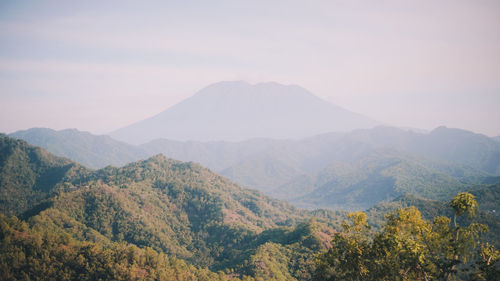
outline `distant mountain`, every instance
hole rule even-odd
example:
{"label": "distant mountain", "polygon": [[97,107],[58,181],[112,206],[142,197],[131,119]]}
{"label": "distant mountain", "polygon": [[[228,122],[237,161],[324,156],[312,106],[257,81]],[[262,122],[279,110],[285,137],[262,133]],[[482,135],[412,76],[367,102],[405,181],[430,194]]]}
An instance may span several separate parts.
{"label": "distant mountain", "polygon": [[121,166],[134,161],[147,158],[149,155],[140,148],[129,144],[114,140],[108,136],[103,135],[99,136],[73,129],[69,129],[57,131],[46,128],[33,128],[22,131],[18,131],[9,135],[12,137],[22,139],[33,145],[43,147],[56,155],[69,158],[86,166],[93,168],[101,168],[108,165]]}
{"label": "distant mountain", "polygon": [[[441,134],[445,137],[438,138],[439,131],[456,131],[456,129],[439,128],[428,134],[422,134],[389,127],[378,127],[370,130],[358,130],[344,134],[326,134],[297,141],[277,143],[261,151],[222,171],[223,174],[246,186],[251,186],[266,191],[265,187],[270,185],[263,181],[267,176],[253,173],[252,169],[258,171],[260,167],[272,164],[275,170],[287,170],[296,169],[298,177],[308,174],[316,173],[334,164],[348,164],[354,161],[358,161],[377,151],[377,157],[382,159],[392,155],[397,155],[404,158],[410,156],[426,167],[462,180],[468,179],[472,181],[472,177],[480,175],[496,174],[500,164],[496,164],[497,155],[500,151],[500,146],[486,137],[468,132],[461,136],[457,137],[452,134]],[[288,185],[289,176],[284,177],[281,181],[279,172],[272,180]],[[243,182],[239,180],[249,178],[257,185],[250,182]],[[443,145],[447,142],[454,142],[460,145]],[[280,163],[284,164],[282,168],[275,167]],[[294,184],[301,181],[296,177]],[[238,170],[245,174],[238,176]]]}
{"label": "distant mountain", "polygon": [[499,136],[493,137],[491,138],[493,139],[499,142],[500,142],[500,134]]}
{"label": "distant mountain", "polygon": [[353,210],[364,210],[384,201],[390,201],[404,194],[412,194],[423,198],[447,200],[457,193],[466,189],[467,185],[458,179],[430,167],[417,159],[397,153],[374,151],[371,155],[346,163],[338,163],[328,167],[308,177],[309,181],[303,181],[301,176],[298,180],[293,180],[270,192],[280,198],[284,195],[291,196],[296,195],[292,198],[288,197],[289,201],[299,206],[309,208],[323,208]]}
{"label": "distant mountain", "polygon": [[233,141],[240,141],[252,138],[273,138],[278,139],[301,138],[334,131],[348,131],[361,128],[370,128],[380,124],[373,120],[329,103],[315,96],[303,88],[293,85],[286,86],[276,83],[262,83],[253,85],[240,81],[222,82],[210,85],[198,92],[193,96],[171,107],[155,116],[110,133],[111,137],[130,143],[139,144],[161,138],[176,140],[216,141],[220,140]]}
{"label": "distant mountain", "polygon": [[421,134],[408,131],[404,132],[398,129],[390,127],[379,127],[372,130],[358,130],[348,135],[353,141],[361,141],[378,146],[390,147],[396,149],[409,152],[420,156],[442,160],[465,165],[493,174],[500,174],[500,143],[496,142],[487,136],[460,129],[448,128],[443,126],[435,129],[428,134]]}

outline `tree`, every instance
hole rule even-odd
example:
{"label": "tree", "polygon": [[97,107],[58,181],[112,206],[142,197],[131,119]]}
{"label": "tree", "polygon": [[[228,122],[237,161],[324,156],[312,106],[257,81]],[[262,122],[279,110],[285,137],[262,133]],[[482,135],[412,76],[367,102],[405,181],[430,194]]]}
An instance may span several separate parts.
{"label": "tree", "polygon": [[456,220],[458,216],[462,216],[463,214],[467,214],[471,218],[475,215],[478,208],[478,205],[473,194],[466,192],[462,192],[458,194],[457,194],[450,203],[450,205],[454,210],[454,226],[457,227],[457,223]]}
{"label": "tree", "polygon": [[370,271],[370,242],[368,239],[368,234],[369,226],[366,220],[366,214],[361,212],[348,213],[348,217],[351,221],[351,223],[344,222],[342,226],[344,231],[335,235],[331,244],[331,248],[327,253],[320,255],[317,261],[317,269],[315,278],[318,280],[365,280],[369,277]]}
{"label": "tree", "polygon": [[494,280],[500,278],[500,269],[496,266],[496,262],[500,261],[500,252],[492,245],[487,242],[480,245],[479,254],[479,258],[476,263],[476,269],[474,275],[474,279],[479,281]]}
{"label": "tree", "polygon": [[432,225],[421,217],[421,213],[414,206],[409,208],[399,209],[395,213],[387,215],[387,221],[382,231],[375,235],[372,247],[376,263],[376,267],[373,273],[377,278],[377,280],[429,280],[436,268],[429,261],[430,258],[428,245],[432,239]]}

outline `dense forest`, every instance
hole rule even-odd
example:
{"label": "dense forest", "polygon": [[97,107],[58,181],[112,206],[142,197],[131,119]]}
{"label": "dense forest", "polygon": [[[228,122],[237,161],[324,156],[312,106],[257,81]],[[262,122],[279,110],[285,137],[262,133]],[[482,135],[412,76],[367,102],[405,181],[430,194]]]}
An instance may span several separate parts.
{"label": "dense forest", "polygon": [[57,157],[38,147],[1,135],[0,140],[0,187],[1,191],[0,242],[0,266],[3,273],[0,278],[4,280],[493,280],[500,275],[498,259],[499,221],[495,209],[498,205],[498,185],[481,185],[456,195],[452,201],[434,200],[405,195],[389,203],[378,204],[365,213],[322,210],[307,211],[268,197],[260,192],[242,188],[223,177],[197,164],[172,160],[160,155],[119,168],[109,167],[98,170],[91,170],[67,159]]}

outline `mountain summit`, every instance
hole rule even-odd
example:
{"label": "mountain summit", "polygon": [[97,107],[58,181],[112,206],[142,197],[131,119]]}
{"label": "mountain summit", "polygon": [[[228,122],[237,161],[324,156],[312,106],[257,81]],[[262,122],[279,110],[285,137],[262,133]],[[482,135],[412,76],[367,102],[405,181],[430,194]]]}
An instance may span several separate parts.
{"label": "mountain summit", "polygon": [[274,82],[262,83],[252,85],[241,81],[215,83],[204,88],[191,97],[150,118],[117,130],[110,134],[113,138],[136,144],[147,142],[154,139],[163,138],[178,140],[187,140],[210,141],[218,140],[237,141],[260,137],[281,139],[286,138],[300,138],[333,131],[348,131],[360,128],[371,128],[379,123],[369,118],[334,105],[322,100],[300,86],[292,85],[282,85]]}

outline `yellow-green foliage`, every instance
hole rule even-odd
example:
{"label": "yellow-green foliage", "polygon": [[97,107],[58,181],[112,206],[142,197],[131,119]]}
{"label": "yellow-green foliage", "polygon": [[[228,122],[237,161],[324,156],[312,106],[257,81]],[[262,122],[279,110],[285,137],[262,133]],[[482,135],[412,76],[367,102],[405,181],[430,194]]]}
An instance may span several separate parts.
{"label": "yellow-green foliage", "polygon": [[[61,234],[46,230],[36,230],[14,217],[8,218],[0,214],[0,273],[0,280],[207,280],[229,280],[228,276],[221,272],[216,273],[202,268],[197,268],[178,259],[169,257],[150,248],[141,249],[133,245],[128,245],[124,243],[115,243],[105,246],[95,243],[78,241],[65,234]],[[230,280],[239,280],[237,277]]]}
{"label": "yellow-green foliage", "polygon": [[[433,223],[423,219],[418,209],[414,207],[400,209],[388,215],[382,229],[371,237],[366,237],[366,217],[360,212],[349,216],[353,222],[345,225],[345,231],[336,235],[332,242],[332,248],[326,253],[319,256],[316,276],[317,280],[455,280],[461,278],[483,280],[494,280],[500,276],[500,271],[496,264],[500,257],[497,250],[489,243],[484,243],[480,238],[481,234],[489,230],[485,224],[471,223],[467,226],[461,226],[456,223],[452,224],[450,218],[441,216],[434,218]],[[469,212],[477,207],[477,203],[472,195],[468,193],[460,193],[455,197],[450,205],[455,208],[455,216]]]}

